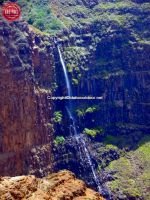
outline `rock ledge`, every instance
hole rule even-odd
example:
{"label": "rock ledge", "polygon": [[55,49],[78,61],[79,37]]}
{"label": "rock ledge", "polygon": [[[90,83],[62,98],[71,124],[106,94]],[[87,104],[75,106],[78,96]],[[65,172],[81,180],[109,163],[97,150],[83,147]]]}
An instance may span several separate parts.
{"label": "rock ledge", "polygon": [[104,200],[99,194],[91,189],[87,188],[84,182],[75,178],[75,176],[72,172],[65,170],[64,170],[57,173],[52,174],[44,178],[40,179],[32,175],[28,176],[6,177],[1,177],[0,180],[0,200],[26,200],[24,199],[31,200],[88,200]]}

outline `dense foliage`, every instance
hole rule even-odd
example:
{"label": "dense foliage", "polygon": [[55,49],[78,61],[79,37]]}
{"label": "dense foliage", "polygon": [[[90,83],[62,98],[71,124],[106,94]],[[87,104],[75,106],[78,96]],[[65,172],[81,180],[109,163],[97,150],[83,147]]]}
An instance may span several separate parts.
{"label": "dense foliage", "polygon": [[54,143],[56,146],[59,145],[63,144],[65,142],[65,138],[62,136],[57,136],[54,141]]}
{"label": "dense foliage", "polygon": [[52,34],[53,34],[59,30],[63,27],[63,23],[55,16],[54,16],[50,7],[49,1],[47,0],[37,1],[39,0],[28,0],[26,1],[22,0],[18,0],[18,2],[21,7],[23,12],[22,15],[23,19],[25,19],[29,24],[42,31],[42,32],[46,32]]}

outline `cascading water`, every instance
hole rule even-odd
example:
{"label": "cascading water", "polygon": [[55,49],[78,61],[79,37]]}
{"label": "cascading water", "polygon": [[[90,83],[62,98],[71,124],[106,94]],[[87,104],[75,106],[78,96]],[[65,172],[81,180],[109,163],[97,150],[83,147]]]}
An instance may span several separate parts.
{"label": "cascading water", "polygon": [[70,83],[67,71],[63,58],[60,50],[59,45],[58,46],[58,50],[60,58],[60,60],[62,65],[65,78],[65,80],[67,88],[68,96],[72,96],[71,84]]}
{"label": "cascading water", "polygon": [[83,145],[84,151],[88,160],[88,162],[91,168],[94,179],[98,189],[99,193],[101,193],[102,195],[102,190],[97,176],[95,170],[93,166],[92,161],[91,159],[88,151],[84,140],[85,139],[81,138],[81,142]]}
{"label": "cascading water", "polygon": [[[67,112],[70,119],[71,120],[70,129],[71,136],[74,136],[77,142],[78,148],[79,148],[80,156],[80,157],[83,161],[85,156],[86,157],[87,163],[91,169],[94,181],[97,186],[97,190],[98,188],[99,193],[102,193],[102,189],[101,188],[100,183],[93,165],[92,160],[89,153],[85,143],[84,138],[83,138],[78,134],[75,122],[75,119],[72,113],[72,102],[69,100],[68,99],[69,103],[66,107]],[[72,91],[71,86],[68,75],[64,60],[63,59],[61,51],[59,45],[57,45],[59,55],[60,59],[63,69],[63,73],[64,73],[68,96],[71,97],[72,95]]]}

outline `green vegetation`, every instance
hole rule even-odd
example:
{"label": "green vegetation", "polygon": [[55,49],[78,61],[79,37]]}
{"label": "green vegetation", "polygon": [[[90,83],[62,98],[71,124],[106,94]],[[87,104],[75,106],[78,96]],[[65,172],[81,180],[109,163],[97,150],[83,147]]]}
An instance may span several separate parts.
{"label": "green vegetation", "polygon": [[109,145],[106,145],[106,149],[109,150],[117,150],[118,149],[117,146],[111,144],[107,144]]}
{"label": "green vegetation", "polygon": [[124,157],[121,157],[119,160],[111,162],[111,163],[108,168],[108,169],[112,171],[116,171],[115,178],[115,180],[110,182],[109,185],[112,191],[114,192],[118,190],[118,187],[124,193],[128,196],[135,197],[140,197],[140,192],[137,187],[136,184],[135,180],[133,179],[134,169],[131,164],[130,160]]}
{"label": "green vegetation", "polygon": [[[122,26],[126,25],[130,23],[129,19],[129,17],[132,22],[133,20],[137,14],[139,12],[143,9],[147,9],[148,11],[148,3],[145,5],[141,5],[129,0],[123,1],[125,0],[116,0],[118,1],[110,2],[101,2],[99,3],[91,9],[86,6],[83,5],[81,6],[77,4],[72,4],[72,6],[68,6],[68,5],[67,1],[62,4],[60,9],[63,10],[64,17],[62,17],[62,21],[68,26],[72,25],[72,24],[76,25],[81,26],[85,24],[89,24],[97,21],[104,22],[114,22],[118,23],[118,25]],[[133,15],[133,9],[136,10]],[[66,17],[68,15],[71,17]],[[126,12],[121,12],[124,11]]]}
{"label": "green vegetation", "polygon": [[[51,4],[51,8],[55,10],[55,13],[61,13],[60,19],[66,26],[67,27],[77,26],[77,27],[82,29],[83,26],[93,24],[96,28],[97,26],[97,31],[102,35],[108,33],[113,33],[114,31],[113,27],[118,26],[118,28],[133,28],[132,33],[136,33],[138,37],[142,41],[146,41],[146,43],[149,43],[146,37],[148,37],[148,14],[150,7],[150,3],[146,3],[142,2],[143,3],[137,3],[136,1],[126,0],[119,0],[108,2],[110,1],[103,1],[98,3],[94,6],[92,8],[90,7],[88,2],[87,3],[82,5],[82,6],[78,3],[73,2],[75,1],[71,1],[65,0],[67,1],[56,1],[56,5],[55,6],[52,2]],[[82,40],[80,37],[76,37],[76,46],[80,46],[81,47]],[[92,47],[87,50],[89,50],[93,49],[94,51],[95,46],[90,46]],[[139,23],[142,28],[143,26],[142,30],[140,30]],[[82,63],[78,63],[79,67]],[[56,6],[57,8],[57,12],[56,10]],[[70,37],[74,37],[74,35],[72,36]],[[77,65],[77,61],[76,64],[74,65]]]}
{"label": "green vegetation", "polygon": [[102,3],[95,7],[95,10],[97,10],[101,9],[107,11],[105,10],[109,10],[112,9],[110,10],[115,9],[123,9],[136,7],[136,4],[130,1],[125,1],[119,0],[121,1],[112,2]]}
{"label": "green vegetation", "polygon": [[78,79],[73,78],[72,80],[73,84],[74,85],[78,85],[79,82]]}
{"label": "green vegetation", "polygon": [[136,145],[135,140],[136,137],[139,138],[141,137],[138,132],[136,133],[135,131],[133,134],[129,135],[123,134],[122,136],[121,134],[116,136],[110,135],[106,135],[105,139],[104,137],[104,142],[106,145],[110,145],[111,144],[117,146],[122,149],[129,148],[133,148],[133,143],[136,148],[137,143]]}
{"label": "green vegetation", "polygon": [[[125,152],[121,150],[116,146],[111,144],[107,145],[104,144],[102,145],[97,149],[98,159],[99,164],[98,167],[98,171],[100,171],[107,167],[111,161],[115,159],[116,158],[119,158],[120,156],[125,154]],[[114,156],[115,154],[115,157]]]}
{"label": "green vegetation", "polygon": [[[70,73],[72,78],[72,83],[77,86],[80,80],[82,75],[82,70],[83,72],[88,70],[88,68],[85,64],[85,61],[89,54],[88,50],[84,47],[74,46],[70,46],[72,47],[66,47],[64,53],[64,57],[65,59],[67,64],[66,64],[68,72]],[[77,42],[82,43],[82,40],[77,40]]]}
{"label": "green vegetation", "polygon": [[102,133],[104,132],[103,128],[97,127],[99,128],[91,129],[85,128],[83,131],[83,133],[94,138],[98,135],[104,134]]}
{"label": "green vegetation", "polygon": [[107,144],[107,145],[102,146],[98,149],[98,153],[103,154],[104,152],[108,152],[107,153],[111,150],[115,150],[118,151],[119,150],[117,146],[111,144]]}
{"label": "green vegetation", "polygon": [[96,111],[97,111],[97,107],[95,106],[91,107],[88,107],[85,112],[88,113],[92,113]]}
{"label": "green vegetation", "polygon": [[18,0],[18,4],[22,7],[23,14],[22,15],[25,20],[31,25],[34,27],[35,27],[41,31],[53,34],[60,30],[64,27],[63,23],[56,17],[52,14],[50,7],[49,2],[48,0],[38,2],[40,1],[36,0],[30,0],[26,1],[22,0]]}
{"label": "green vegetation", "polygon": [[82,107],[77,109],[76,112],[78,117],[85,117],[86,114],[89,114],[99,111],[99,106],[98,105],[94,105],[90,107]]}
{"label": "green vegetation", "polygon": [[65,140],[66,139],[62,136],[57,136],[54,141],[54,143],[56,146],[64,144]]}
{"label": "green vegetation", "polygon": [[134,151],[130,151],[125,157],[121,157],[121,158],[115,161],[112,161],[110,164],[106,169],[106,170],[115,172],[114,176],[114,180],[113,180],[107,183],[111,189],[114,193],[118,193],[118,189],[123,192],[123,194],[127,196],[128,197],[134,198],[138,198],[144,196],[144,199],[149,199],[149,195],[148,191],[150,176],[150,137],[148,136],[147,136],[138,144],[138,148]]}
{"label": "green vegetation", "polygon": [[55,113],[54,111],[54,116],[53,121],[56,123],[61,124],[62,122],[62,115],[61,111],[56,111]]}

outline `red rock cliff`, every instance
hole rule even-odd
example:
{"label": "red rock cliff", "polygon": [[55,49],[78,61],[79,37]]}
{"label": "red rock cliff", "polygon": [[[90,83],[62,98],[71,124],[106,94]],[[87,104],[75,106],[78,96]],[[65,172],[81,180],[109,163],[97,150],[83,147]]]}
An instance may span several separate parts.
{"label": "red rock cliff", "polygon": [[[53,127],[52,129],[50,118],[52,110],[51,107],[51,102],[47,100],[47,96],[51,95],[51,91],[46,89],[45,85],[51,83],[53,75],[53,59],[50,46],[46,46],[45,43],[46,37],[40,37],[29,30],[28,26],[22,22],[10,23],[10,24],[0,21],[0,175],[17,175],[31,173],[41,176],[45,175],[48,171],[51,171],[51,144],[53,132]],[[39,77],[38,74],[42,74]]]}

